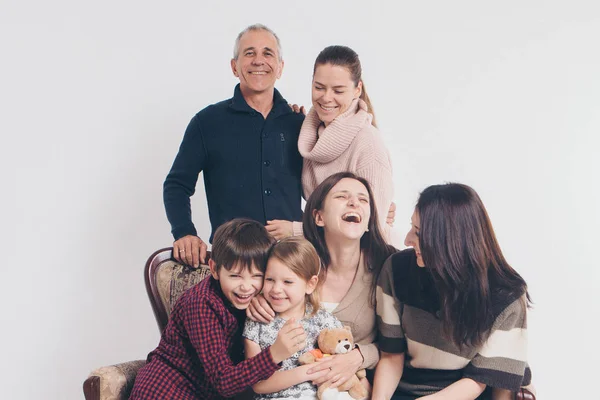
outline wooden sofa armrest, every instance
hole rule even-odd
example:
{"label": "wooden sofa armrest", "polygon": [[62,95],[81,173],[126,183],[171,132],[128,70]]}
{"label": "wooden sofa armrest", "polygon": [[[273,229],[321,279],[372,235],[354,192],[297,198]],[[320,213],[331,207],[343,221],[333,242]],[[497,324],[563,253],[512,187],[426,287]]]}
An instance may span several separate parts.
{"label": "wooden sofa armrest", "polygon": [[532,392],[525,388],[521,388],[515,395],[515,400],[536,400],[535,396]]}
{"label": "wooden sofa armrest", "polygon": [[132,388],[138,371],[146,364],[146,360],[138,360],[99,368],[91,372],[88,377],[84,382],[83,387],[84,395],[86,400],[125,400],[128,398]]}

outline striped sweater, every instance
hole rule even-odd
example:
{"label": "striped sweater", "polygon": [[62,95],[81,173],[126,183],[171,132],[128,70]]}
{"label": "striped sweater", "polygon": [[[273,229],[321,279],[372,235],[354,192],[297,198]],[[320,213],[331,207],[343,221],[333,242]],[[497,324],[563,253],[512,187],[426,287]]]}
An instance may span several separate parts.
{"label": "striped sweater", "polygon": [[459,347],[444,337],[439,312],[439,297],[435,291],[429,270],[417,266],[414,250],[408,249],[393,255],[384,264],[378,281],[377,292],[377,316],[380,350],[389,353],[406,353],[404,370],[397,392],[421,396],[434,393],[463,378],[470,378],[491,387],[515,391],[530,382],[530,373],[526,359],[527,336],[526,325],[526,307],[522,297],[508,298],[493,298],[494,322],[484,345],[477,348],[469,346]]}

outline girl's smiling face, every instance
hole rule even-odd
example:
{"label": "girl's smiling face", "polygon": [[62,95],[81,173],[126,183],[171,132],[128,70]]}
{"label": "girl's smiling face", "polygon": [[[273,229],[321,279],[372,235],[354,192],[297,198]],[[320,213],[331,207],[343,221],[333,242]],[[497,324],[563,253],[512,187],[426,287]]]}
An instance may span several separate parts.
{"label": "girl's smiling face", "polygon": [[276,257],[272,257],[268,259],[263,288],[263,294],[273,309],[282,318],[287,319],[294,317],[299,319],[303,317],[307,301],[306,296],[310,294],[315,290],[318,280],[316,275],[307,281],[293,272],[292,270]]}

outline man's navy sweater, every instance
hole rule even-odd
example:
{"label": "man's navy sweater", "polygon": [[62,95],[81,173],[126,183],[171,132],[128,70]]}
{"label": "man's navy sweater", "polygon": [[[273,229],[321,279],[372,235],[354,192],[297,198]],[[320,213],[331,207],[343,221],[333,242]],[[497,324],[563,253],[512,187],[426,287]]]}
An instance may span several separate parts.
{"label": "man's navy sweater", "polygon": [[203,171],[204,181],[212,230],[210,238],[211,243],[216,229],[225,222],[237,217],[250,218],[265,224],[267,220],[278,219],[300,221],[302,216],[301,203],[301,182],[302,160],[297,147],[297,138],[305,115],[294,113],[279,92],[275,89],[273,107],[265,120],[261,113],[248,106],[237,84],[233,98],[208,106],[194,116],[188,126],[173,165],[163,185],[163,195],[165,207],[175,240],[187,235],[196,235],[197,231],[191,219],[190,198],[194,193],[199,173]]}

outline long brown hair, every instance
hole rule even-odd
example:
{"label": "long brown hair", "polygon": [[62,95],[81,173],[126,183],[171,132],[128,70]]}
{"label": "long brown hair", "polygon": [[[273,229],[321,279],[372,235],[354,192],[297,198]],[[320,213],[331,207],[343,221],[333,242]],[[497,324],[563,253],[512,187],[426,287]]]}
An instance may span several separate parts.
{"label": "long brown hair", "polygon": [[365,84],[362,78],[362,66],[358,55],[355,51],[348,47],[339,45],[334,45],[327,47],[320,52],[315,61],[313,72],[314,75],[318,66],[329,64],[342,67],[347,68],[350,73],[351,78],[355,86],[358,86],[359,82],[362,82],[362,90],[359,98],[366,102],[368,112],[373,115],[372,124],[373,126],[377,127],[374,110],[370,99],[366,90]]}
{"label": "long brown hair", "polygon": [[368,222],[368,231],[364,233],[360,240],[360,246],[367,267],[373,274],[371,293],[372,302],[374,302],[374,295],[378,276],[382,265],[386,258],[397,251],[393,246],[387,244],[381,233],[378,222],[378,216],[371,188],[367,180],[358,176],[351,172],[339,172],[328,177],[315,189],[307,201],[305,208],[303,219],[303,229],[304,237],[313,244],[322,261],[323,267],[323,273],[326,274],[327,268],[331,262],[331,258],[325,239],[324,229],[316,224],[314,216],[314,212],[323,209],[326,197],[333,187],[340,181],[345,178],[353,179],[358,181],[366,187],[369,196],[370,204],[370,218]]}
{"label": "long brown hair", "polygon": [[[291,271],[302,279],[308,281],[314,276],[319,276],[320,270],[320,259],[313,245],[303,237],[296,237],[285,238],[273,245],[269,254],[269,258],[275,258],[288,267]],[[320,309],[320,302],[318,294],[318,290],[319,282],[317,286],[311,294],[306,295],[306,301],[311,304],[312,308],[311,317]]]}
{"label": "long brown hair", "polygon": [[525,281],[506,261],[499,246],[490,220],[481,199],[472,188],[463,184],[449,183],[427,187],[420,195],[416,207],[420,222],[419,244],[425,266],[431,272],[436,289],[440,297],[440,315],[446,335],[457,345],[479,346],[483,344],[495,318],[494,301],[516,300],[525,294],[524,308],[531,304]]}

